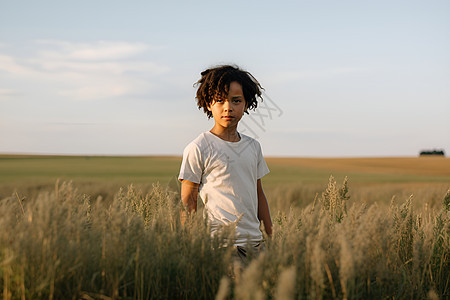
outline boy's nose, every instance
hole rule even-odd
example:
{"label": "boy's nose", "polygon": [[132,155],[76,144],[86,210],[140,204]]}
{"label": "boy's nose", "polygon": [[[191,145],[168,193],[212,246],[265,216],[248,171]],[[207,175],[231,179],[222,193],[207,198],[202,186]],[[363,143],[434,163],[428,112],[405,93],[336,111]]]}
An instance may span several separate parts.
{"label": "boy's nose", "polygon": [[231,106],[229,101],[225,101],[224,104],[224,110],[227,111],[231,111]]}

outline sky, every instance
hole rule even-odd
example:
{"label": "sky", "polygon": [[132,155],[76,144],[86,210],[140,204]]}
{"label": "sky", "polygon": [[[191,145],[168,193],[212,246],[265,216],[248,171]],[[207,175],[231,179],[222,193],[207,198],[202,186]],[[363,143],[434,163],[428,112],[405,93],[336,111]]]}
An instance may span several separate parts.
{"label": "sky", "polygon": [[417,156],[421,150],[443,149],[450,154],[450,1],[216,1],[0,1],[0,153],[94,155],[182,155],[184,147],[201,133],[210,129],[214,124],[196,105],[194,84],[204,69],[221,64],[234,64],[252,73],[264,88],[264,100],[256,111],[244,116],[238,130],[259,140],[265,156],[325,157],[362,157]]}

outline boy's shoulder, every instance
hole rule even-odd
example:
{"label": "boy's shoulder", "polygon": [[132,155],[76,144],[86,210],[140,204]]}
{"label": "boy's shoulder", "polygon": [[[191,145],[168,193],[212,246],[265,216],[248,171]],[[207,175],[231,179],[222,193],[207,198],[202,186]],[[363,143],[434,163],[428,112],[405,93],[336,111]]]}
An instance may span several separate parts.
{"label": "boy's shoulder", "polygon": [[254,138],[249,136],[242,133],[239,133],[242,139],[247,142],[250,142],[259,144],[259,142]]}
{"label": "boy's shoulder", "polygon": [[205,146],[207,146],[208,142],[207,133],[209,132],[204,132],[200,134],[197,137],[189,143],[187,147],[198,146],[196,147],[202,148]]}
{"label": "boy's shoulder", "polygon": [[200,134],[185,147],[184,152],[185,154],[190,152],[194,152],[195,153],[200,154],[204,152],[204,150],[208,148],[210,143],[208,140],[207,136],[207,132],[204,132]]}

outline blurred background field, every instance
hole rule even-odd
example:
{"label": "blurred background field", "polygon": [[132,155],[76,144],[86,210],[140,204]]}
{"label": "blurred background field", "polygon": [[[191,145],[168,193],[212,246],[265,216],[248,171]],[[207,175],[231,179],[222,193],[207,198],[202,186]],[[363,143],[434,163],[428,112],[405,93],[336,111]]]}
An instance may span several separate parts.
{"label": "blurred background field", "polygon": [[[263,178],[264,188],[272,208],[292,205],[303,207],[312,202],[315,196],[326,188],[330,175],[334,176],[338,182],[342,182],[347,175],[349,179],[351,201],[385,204],[390,202],[393,196],[403,200],[411,195],[428,200],[430,205],[434,205],[434,199],[441,199],[450,185],[450,159],[443,157],[367,158],[278,158],[270,157],[266,159],[271,172]],[[126,187],[131,184],[145,193],[151,190],[153,184],[157,183],[174,191],[179,189],[177,178],[181,162],[181,157],[169,156],[128,157],[94,156],[49,156],[4,155],[0,157],[0,200],[17,192],[22,198],[33,197],[42,191],[52,190],[57,180],[64,181],[72,181],[80,193],[84,193],[95,199],[100,197],[106,201],[111,200],[121,187]]]}

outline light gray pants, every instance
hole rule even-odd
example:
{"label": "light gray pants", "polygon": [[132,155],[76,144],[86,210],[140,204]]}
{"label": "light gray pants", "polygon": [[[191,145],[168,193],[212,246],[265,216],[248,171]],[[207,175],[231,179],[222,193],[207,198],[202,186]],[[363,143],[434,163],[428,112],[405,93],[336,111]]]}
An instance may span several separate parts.
{"label": "light gray pants", "polygon": [[250,245],[246,247],[238,246],[233,246],[233,250],[231,260],[231,267],[230,274],[232,279],[238,281],[242,272],[245,267],[247,267],[250,261],[258,256],[265,251],[265,246],[264,241],[254,245]]}

